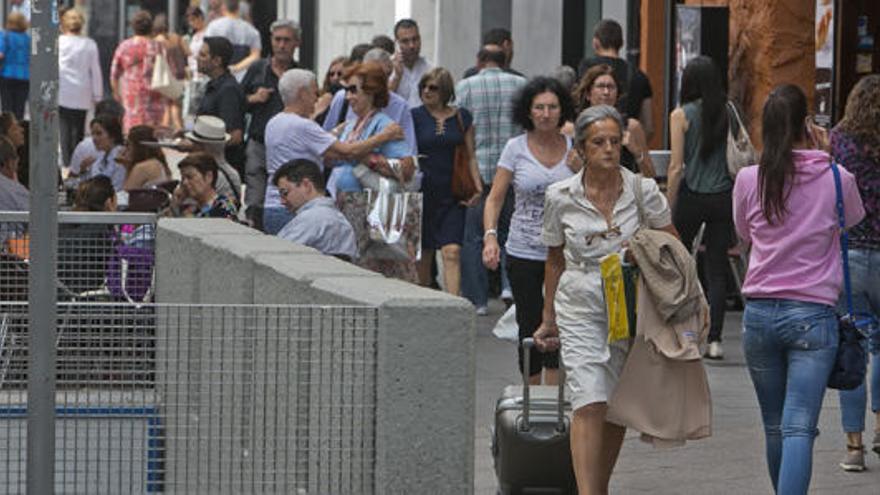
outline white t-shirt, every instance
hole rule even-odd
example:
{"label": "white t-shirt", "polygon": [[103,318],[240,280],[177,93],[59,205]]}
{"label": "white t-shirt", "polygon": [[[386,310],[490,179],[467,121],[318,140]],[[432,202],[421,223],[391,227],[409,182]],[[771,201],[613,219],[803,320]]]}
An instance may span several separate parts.
{"label": "white t-shirt", "polygon": [[321,128],[316,122],[299,116],[293,113],[282,112],[272,117],[266,125],[264,140],[265,144],[268,180],[266,195],[264,204],[265,208],[278,208],[282,207],[277,188],[272,183],[273,174],[285,163],[291,160],[301,158],[315,162],[323,170],[323,155],[326,151],[336,140],[334,136]]}
{"label": "white t-shirt", "polygon": [[[241,19],[223,16],[210,22],[205,30],[204,37],[224,37],[229,40],[233,47],[233,52],[248,53],[252,50],[261,50],[261,41],[259,33],[254,26]],[[239,83],[244,76],[246,69],[241,71],[233,73]]]}
{"label": "white t-shirt", "polygon": [[[498,167],[510,170],[513,174],[513,185],[515,194],[515,208],[511,218],[510,230],[505,247],[508,254],[525,259],[543,261],[547,256],[547,248],[542,239],[545,191],[549,185],[575,175],[566,163],[565,154],[560,162],[551,167],[546,166],[537,160],[528,148],[526,133],[509,139],[499,159]],[[570,150],[572,143],[570,138],[566,137],[566,150]]]}

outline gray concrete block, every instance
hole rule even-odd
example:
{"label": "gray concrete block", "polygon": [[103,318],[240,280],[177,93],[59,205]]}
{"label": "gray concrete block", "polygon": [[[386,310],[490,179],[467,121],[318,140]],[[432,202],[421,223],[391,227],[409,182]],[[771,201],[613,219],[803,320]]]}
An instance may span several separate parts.
{"label": "gray concrete block", "polygon": [[332,292],[360,303],[369,305],[400,304],[408,305],[416,303],[420,306],[444,307],[453,311],[466,309],[472,313],[472,305],[463,298],[452,296],[443,292],[418,286],[402,281],[383,277],[377,280],[372,278],[356,277],[319,278],[312,284],[315,288]]}
{"label": "gray concrete block", "polygon": [[201,244],[198,239],[187,233],[173,228],[165,228],[169,225],[160,220],[157,231],[156,246],[156,302],[164,303],[197,302],[199,298],[198,272],[199,268],[198,256]]}
{"label": "gray concrete block", "polygon": [[379,274],[335,258],[317,254],[259,254],[254,257],[254,301],[260,304],[354,304],[358,302],[331,291],[323,290],[313,286],[314,281],[326,278],[353,277],[382,278]]}
{"label": "gray concrete block", "polygon": [[467,301],[441,292],[414,286],[396,279],[349,278],[321,278],[313,283],[314,287],[341,295],[364,304],[379,306],[379,332],[377,345],[376,472],[376,493],[473,493],[473,477],[475,390],[475,333],[473,308]]}
{"label": "gray concrete block", "polygon": [[212,218],[161,218],[158,223],[160,229],[163,229],[176,232],[190,236],[198,237],[227,234],[237,234],[257,236],[264,236],[261,232],[242,224],[230,221],[226,219]]}

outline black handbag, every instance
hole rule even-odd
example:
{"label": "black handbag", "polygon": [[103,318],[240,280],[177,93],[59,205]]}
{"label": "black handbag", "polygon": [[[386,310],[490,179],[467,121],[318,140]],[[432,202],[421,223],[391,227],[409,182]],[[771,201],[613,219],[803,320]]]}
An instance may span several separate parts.
{"label": "black handbag", "polygon": [[828,382],[829,389],[848,390],[855,389],[863,383],[866,373],[866,350],[863,342],[870,327],[876,324],[876,319],[872,315],[856,314],[853,309],[848,256],[848,235],[845,229],[844,203],[839,169],[832,160],[831,167],[834,177],[836,193],[836,205],[839,225],[841,230],[840,241],[842,256],[846,313],[838,316],[839,344],[833,367]]}

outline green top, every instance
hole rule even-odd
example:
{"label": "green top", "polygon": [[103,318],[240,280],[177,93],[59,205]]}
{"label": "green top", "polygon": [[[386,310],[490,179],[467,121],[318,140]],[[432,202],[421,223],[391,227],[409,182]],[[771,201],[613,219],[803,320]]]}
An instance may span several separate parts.
{"label": "green top", "polygon": [[[684,155],[684,176],[688,190],[699,193],[717,193],[732,190],[733,183],[727,171],[726,154],[726,139],[705,159],[700,157],[700,143],[702,134],[701,109],[701,100],[697,100],[686,104],[682,107],[689,126],[685,134]],[[722,118],[726,118],[726,112]]]}

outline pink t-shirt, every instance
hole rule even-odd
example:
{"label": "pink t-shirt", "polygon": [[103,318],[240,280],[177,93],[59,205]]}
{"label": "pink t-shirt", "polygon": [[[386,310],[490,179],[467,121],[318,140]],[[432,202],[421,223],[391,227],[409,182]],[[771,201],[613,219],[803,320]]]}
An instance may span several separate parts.
{"label": "pink t-shirt", "polygon": [[[733,192],[734,223],[739,236],[751,246],[748,271],[741,291],[746,297],[787,299],[832,305],[836,305],[841,287],[842,271],[835,187],[828,154],[818,150],[794,150],[795,177],[786,201],[786,214],[781,221],[774,217],[774,223],[770,224],[763,215],[758,188],[758,165],[743,168],[737,176]],[[846,226],[850,227],[858,223],[865,214],[854,176],[840,166]]]}

